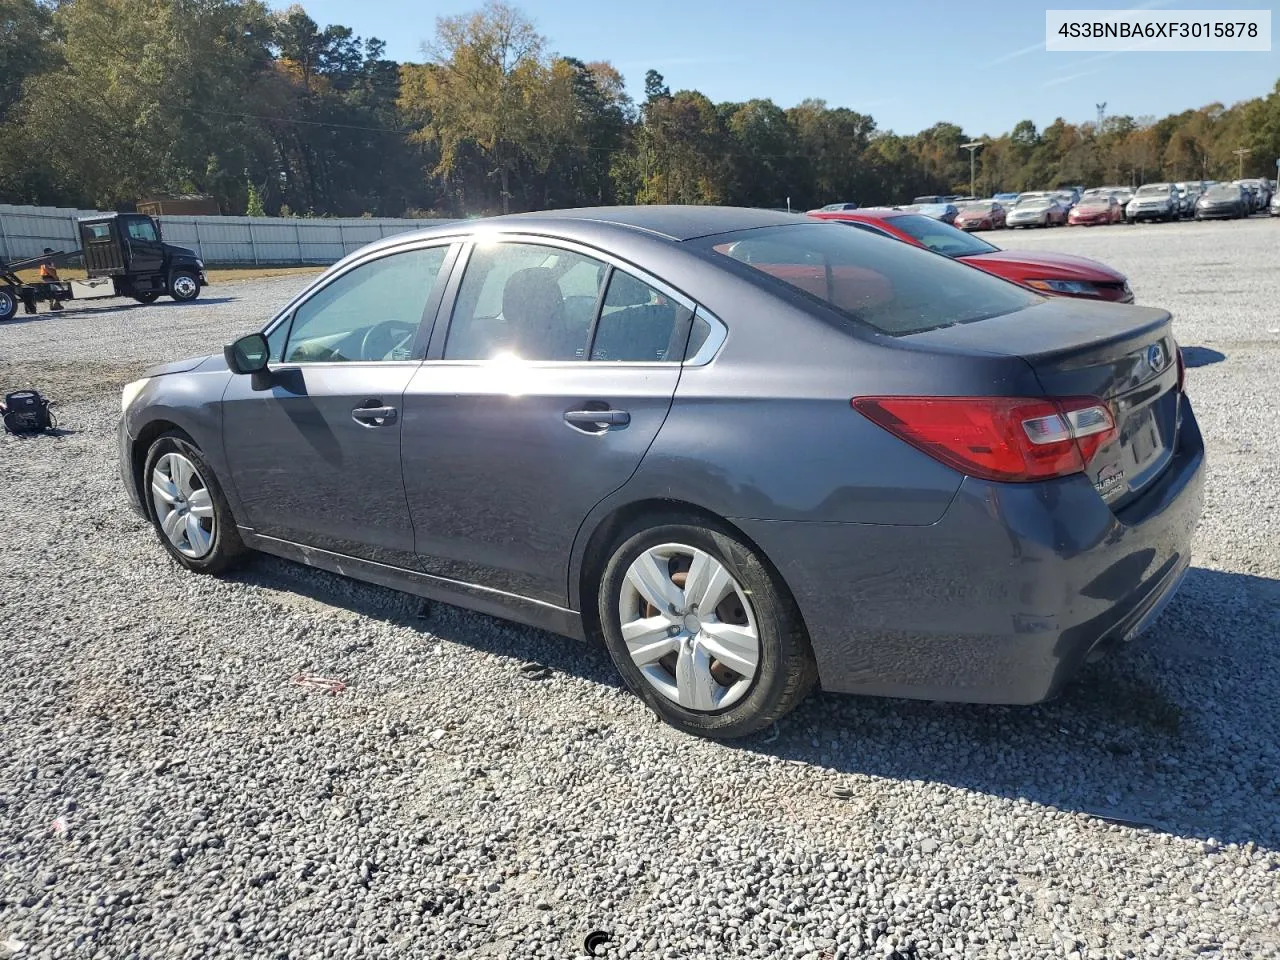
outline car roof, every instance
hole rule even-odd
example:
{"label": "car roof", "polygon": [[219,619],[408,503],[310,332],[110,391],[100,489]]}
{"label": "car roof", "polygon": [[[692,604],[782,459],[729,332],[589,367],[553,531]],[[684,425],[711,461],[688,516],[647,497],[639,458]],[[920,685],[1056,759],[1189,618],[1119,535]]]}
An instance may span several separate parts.
{"label": "car roof", "polygon": [[646,237],[653,241],[681,242],[709,236],[763,227],[811,222],[804,212],[790,213],[760,208],[681,205],[652,205],[648,206],[607,206],[544,211],[440,222],[419,230],[394,234],[363,247],[361,252],[386,248],[417,240],[464,236],[486,231],[535,234],[549,237],[591,243],[605,247],[611,243]]}
{"label": "car roof", "polygon": [[803,213],[791,213],[759,208],[688,205],[638,205],[634,206],[606,206],[545,211],[507,215],[474,222],[522,228],[536,224],[542,228],[551,228],[575,221],[642,231],[676,241],[684,241],[712,235],[760,227],[794,223],[803,218]]}
{"label": "car roof", "polygon": [[873,220],[887,220],[906,215],[916,211],[891,208],[886,209],[878,208],[861,208],[857,210],[841,211],[827,211],[813,215],[822,219]]}

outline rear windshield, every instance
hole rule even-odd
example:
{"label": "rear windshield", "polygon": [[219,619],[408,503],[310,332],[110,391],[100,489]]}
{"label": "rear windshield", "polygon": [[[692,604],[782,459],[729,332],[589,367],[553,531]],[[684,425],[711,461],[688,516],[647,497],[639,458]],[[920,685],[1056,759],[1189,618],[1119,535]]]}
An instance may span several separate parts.
{"label": "rear windshield", "polygon": [[907,244],[834,223],[812,223],[763,228],[706,238],[696,243],[703,248],[747,266],[765,284],[784,285],[832,307],[845,316],[888,335],[905,335],[1010,313],[1040,302],[1041,298],[1010,283]]}
{"label": "rear windshield", "polygon": [[994,252],[997,247],[948,224],[927,216],[914,214],[892,217],[890,221],[893,227],[906,233],[934,252],[950,257],[966,256]]}

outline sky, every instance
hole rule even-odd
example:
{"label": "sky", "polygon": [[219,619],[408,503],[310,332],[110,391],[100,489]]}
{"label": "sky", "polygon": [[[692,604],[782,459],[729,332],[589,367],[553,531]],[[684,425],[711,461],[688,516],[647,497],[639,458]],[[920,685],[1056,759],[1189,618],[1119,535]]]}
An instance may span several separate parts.
{"label": "sky", "polygon": [[[811,97],[873,115],[879,129],[911,134],[943,120],[959,124],[968,135],[1000,134],[1026,118],[1042,129],[1059,116],[1075,123],[1097,119],[1096,105],[1105,102],[1106,115],[1161,116],[1218,102],[1226,105],[1270,92],[1280,77],[1280,10],[1274,10],[1272,52],[1236,53],[1179,52],[1067,53],[1045,51],[1045,9],[1265,9],[1275,1],[1135,0],[1129,3],[999,0],[965,4],[940,0],[652,0],[514,0],[547,39],[548,51],[585,60],[608,60],[623,73],[631,96],[642,100],[645,71],[658,69],[672,90],[698,89],[716,102],[768,98],[785,108]],[[302,0],[302,5],[321,26],[336,22],[387,42],[387,56],[400,61],[423,61],[422,44],[433,36],[436,17],[474,11],[482,0]]]}

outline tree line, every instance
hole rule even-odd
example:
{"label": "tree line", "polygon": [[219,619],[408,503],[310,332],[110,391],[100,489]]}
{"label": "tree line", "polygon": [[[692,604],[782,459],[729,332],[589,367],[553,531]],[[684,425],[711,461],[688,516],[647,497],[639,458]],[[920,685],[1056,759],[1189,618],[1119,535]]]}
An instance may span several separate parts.
{"label": "tree line", "polygon": [[1217,103],[1158,119],[1120,115],[1078,124],[1060,118],[1042,130],[1026,119],[1005,134],[976,133],[944,121],[911,136],[880,129],[871,115],[811,99],[786,109],[766,99],[716,103],[696,90],[671,90],[659,72],[648,71],[642,100],[629,97],[620,74],[608,63],[555,54],[520,10],[496,0],[471,13],[439,18],[419,64],[386,59],[384,43],[341,25],[320,26],[298,5],[276,13],[259,0],[0,0],[0,201],[120,209],[151,196],[196,193],[215,197],[223,213],[320,216],[459,216],[608,203],[714,203],[804,209],[830,202],[899,203],[921,194],[969,192],[970,160],[959,144],[981,139],[976,178],[979,194],[1060,186],[1273,175],[1280,152],[1280,80],[1267,95],[1229,106]]}

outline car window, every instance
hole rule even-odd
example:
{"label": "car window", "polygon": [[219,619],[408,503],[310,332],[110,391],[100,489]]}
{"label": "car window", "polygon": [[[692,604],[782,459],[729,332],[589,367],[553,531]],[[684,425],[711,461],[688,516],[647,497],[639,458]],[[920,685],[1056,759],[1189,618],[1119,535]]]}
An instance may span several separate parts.
{"label": "car window", "polygon": [[944,222],[913,213],[891,218],[892,226],[910,235],[929,250],[950,257],[964,256],[988,253],[998,249],[992,245]]}
{"label": "car window", "polygon": [[[1039,302],[1041,298],[1007,282],[990,276],[971,267],[936,256],[905,243],[887,243],[856,230],[838,229],[836,224],[816,223],[770,227],[696,240],[697,246],[743,265],[760,285],[785,285],[834,308],[847,317],[890,335],[903,335],[1014,312]],[[766,251],[787,248],[787,256],[776,263],[757,253],[767,243]]]}
{"label": "car window", "polygon": [[467,265],[452,314],[444,355],[445,360],[485,360],[509,354],[527,360],[562,361],[585,360],[590,332],[608,267],[599,260],[551,246],[521,243],[477,243]]}
{"label": "car window", "polygon": [[692,312],[653,287],[621,270],[615,270],[611,275],[592,344],[591,361],[653,362],[658,361],[678,362],[683,358]]}
{"label": "car window", "polygon": [[409,360],[431,292],[438,281],[448,249],[446,245],[399,252],[363,264],[341,275],[298,307],[279,356],[287,363]]}
{"label": "car window", "polygon": [[150,221],[140,220],[129,220],[127,227],[127,231],[129,238],[137,240],[155,242],[157,239],[154,226]]}

